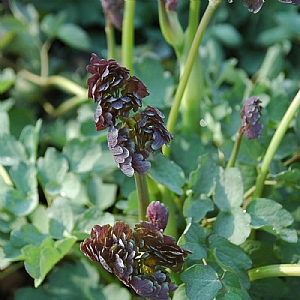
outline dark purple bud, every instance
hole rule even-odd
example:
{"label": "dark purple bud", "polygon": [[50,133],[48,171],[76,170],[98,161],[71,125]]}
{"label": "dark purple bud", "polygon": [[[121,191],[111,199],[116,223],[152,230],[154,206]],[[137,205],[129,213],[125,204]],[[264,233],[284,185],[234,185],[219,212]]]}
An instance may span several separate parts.
{"label": "dark purple bud", "polygon": [[169,294],[177,289],[177,286],[171,282],[168,275],[164,273],[160,272],[156,272],[151,275],[142,275],[134,276],[130,284],[137,294],[148,299],[153,300],[170,300]]}
{"label": "dark purple bud", "polygon": [[260,105],[261,102],[257,96],[252,96],[245,101],[244,104],[241,115],[242,122],[241,127],[242,131],[248,139],[256,139],[260,137],[260,135],[262,128],[262,124],[258,122],[261,116],[261,111],[262,107]]}
{"label": "dark purple bud", "polygon": [[100,0],[105,15],[107,19],[112,25],[120,30],[122,29],[123,14],[124,8],[124,0]]}
{"label": "dark purple bud", "polygon": [[147,211],[146,216],[149,222],[153,225],[157,227],[158,229],[163,231],[166,227],[168,222],[168,218],[169,214],[168,209],[164,204],[158,201],[152,201],[147,208]]}

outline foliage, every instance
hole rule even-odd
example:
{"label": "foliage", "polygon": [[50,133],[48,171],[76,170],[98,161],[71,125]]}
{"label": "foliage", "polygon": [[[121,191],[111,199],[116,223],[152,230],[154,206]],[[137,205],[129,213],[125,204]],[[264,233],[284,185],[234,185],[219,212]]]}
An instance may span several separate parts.
{"label": "foliage", "polygon": [[[177,8],[176,1],[119,1],[114,8],[124,10],[124,15],[117,15],[115,28],[107,5],[103,11],[99,0],[77,1],[4,1],[0,6],[0,100],[0,238],[1,298],[29,299],[137,299],[137,294],[118,280],[120,270],[108,273],[115,265],[105,269],[98,263],[92,262],[80,252],[80,242],[85,241],[94,242],[89,236],[92,228],[106,228],[109,233],[120,224],[125,228],[137,228],[138,246],[145,255],[134,259],[149,263],[146,268],[140,263],[143,274],[132,286],[139,292],[146,283],[158,290],[166,283],[172,299],[295,299],[300,297],[298,285],[300,250],[299,232],[300,220],[299,126],[300,86],[299,28],[300,24],[299,7],[276,1],[256,2],[245,0],[246,7],[239,1],[179,1]],[[143,106],[134,88],[131,95],[145,113],[124,114],[113,107],[108,109],[131,131],[136,130],[135,142],[143,132],[143,152],[152,165],[147,174],[136,175],[139,166],[131,169],[135,179],[127,177],[120,171],[112,154],[112,141],[117,143],[110,132],[110,148],[107,139],[108,130],[96,131],[94,117],[95,103],[90,99],[93,89],[87,82],[91,76],[86,69],[93,52],[100,58],[116,60],[126,74],[123,89],[129,78],[143,88]],[[169,219],[164,233],[158,229],[148,231],[145,220],[148,201],[160,201],[168,207]],[[117,235],[120,242],[112,247],[106,239],[105,250],[121,265],[114,250],[129,241]],[[187,256],[182,270],[182,257],[178,258],[180,267],[174,269],[165,256],[176,257],[176,251]],[[155,140],[158,126],[164,141]],[[153,153],[169,142],[171,147]],[[151,166],[143,160],[142,167],[147,169]],[[110,74],[108,85],[116,78]],[[119,31],[120,23],[127,30]],[[166,128],[161,117],[165,114]],[[250,141],[244,132],[250,132]],[[161,282],[161,273],[167,280]],[[154,123],[149,122],[154,113]],[[125,262],[129,258],[122,253]]]}

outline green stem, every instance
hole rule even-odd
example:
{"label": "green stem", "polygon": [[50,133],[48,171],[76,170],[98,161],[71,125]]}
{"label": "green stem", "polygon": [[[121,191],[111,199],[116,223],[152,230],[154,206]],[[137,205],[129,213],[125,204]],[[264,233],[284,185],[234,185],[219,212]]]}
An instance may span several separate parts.
{"label": "green stem", "polygon": [[135,0],[125,0],[124,9],[123,21],[122,32],[122,64],[131,71],[132,71],[133,61],[133,55],[134,33],[134,27],[135,5]]}
{"label": "green stem", "polygon": [[201,1],[199,0],[190,0],[189,11],[188,27],[187,30],[186,35],[187,33],[186,42],[187,46],[190,48],[194,39],[197,29],[199,22],[199,11],[201,3]]}
{"label": "green stem", "polygon": [[51,43],[48,39],[42,46],[40,51],[41,69],[41,77],[45,79],[48,77],[49,70],[48,53]]}
{"label": "green stem", "polygon": [[241,126],[238,132],[236,140],[229,160],[227,166],[227,168],[231,168],[234,167],[236,160],[240,147],[241,142],[243,135],[243,131],[242,133]]}
{"label": "green stem", "polygon": [[[174,134],[175,125],[177,121],[177,118],[182,98],[193,66],[195,60],[198,54],[198,49],[204,34],[204,33],[213,14],[216,9],[221,2],[221,0],[211,0],[208,5],[203,16],[199,25],[194,39],[186,62],[185,68],[181,77],[179,83],[175,96],[173,104],[168,118],[167,127],[170,132]],[[164,152],[168,157],[170,154],[170,148],[164,146]]]}
{"label": "green stem", "polygon": [[88,97],[86,96],[87,94],[86,89],[83,88],[74,82],[66,78],[59,75],[55,75],[44,78],[28,71],[24,69],[19,72],[19,73],[22,77],[35,84],[44,87],[46,87],[50,85],[54,85],[67,92],[73,93],[73,94],[78,96],[79,97]]}
{"label": "green stem", "polygon": [[138,200],[138,208],[139,220],[146,220],[146,211],[150,201],[147,184],[146,177],[146,175],[141,175],[136,172],[135,171],[134,175],[137,192]]}
{"label": "green stem", "polygon": [[280,264],[278,265],[272,265],[261,267],[255,268],[248,271],[248,274],[251,282],[252,281],[259,279],[272,277],[291,276],[300,276],[300,265],[298,264]]}
{"label": "green stem", "polygon": [[107,55],[107,59],[116,59],[115,42],[114,28],[112,24],[107,19],[105,29],[107,44],[107,48],[108,52]]}
{"label": "green stem", "polygon": [[3,279],[13,273],[20,269],[24,266],[24,262],[19,262],[15,263],[11,265],[7,268],[1,271],[0,275],[0,279]]}
{"label": "green stem", "polygon": [[43,107],[48,114],[55,118],[57,118],[61,116],[75,107],[76,107],[85,102],[88,100],[87,95],[85,97],[81,97],[75,96],[71,98],[64,102],[56,108],[55,108],[48,102],[44,103]]}
{"label": "green stem", "polygon": [[265,180],[269,170],[270,165],[277,150],[288,128],[290,123],[294,117],[298,110],[300,106],[300,89],[289,107],[281,121],[270,143],[261,166],[260,172],[257,178],[256,183],[256,187],[252,199],[260,198],[262,194]]}
{"label": "green stem", "polygon": [[173,200],[173,194],[167,187],[163,186],[162,189],[162,202],[168,207],[169,213],[168,223],[166,228],[164,232],[165,232],[165,234],[172,236],[177,240],[178,231],[177,233],[178,226],[175,211],[175,204]]}
{"label": "green stem", "polygon": [[12,181],[8,173],[4,167],[2,167],[4,166],[0,164],[0,177],[3,179],[4,183],[10,186],[14,186],[13,185]]}

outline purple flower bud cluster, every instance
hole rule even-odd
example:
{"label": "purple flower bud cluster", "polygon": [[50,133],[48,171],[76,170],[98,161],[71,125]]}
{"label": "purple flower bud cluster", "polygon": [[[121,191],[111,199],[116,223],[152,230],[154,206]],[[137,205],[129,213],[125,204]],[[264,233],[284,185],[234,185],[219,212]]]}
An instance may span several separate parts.
{"label": "purple flower bud cluster", "polygon": [[[243,0],[244,6],[248,8],[249,11],[255,13],[259,12],[259,11],[263,5],[264,4],[264,0]],[[280,2],[290,4],[297,6],[300,6],[300,0],[279,0]],[[228,0],[229,3],[231,3],[234,1],[232,0]]]}
{"label": "purple flower bud cluster", "polygon": [[[149,95],[147,88],[138,78],[129,74],[129,70],[119,65],[116,61],[100,59],[97,55],[92,54],[90,62],[86,69],[93,75],[87,80],[88,88],[88,97],[93,99],[97,104],[94,116],[96,127],[98,131],[108,128],[108,146],[113,155],[117,165],[123,172],[126,176],[133,176],[135,171],[141,175],[145,175],[151,166],[149,161],[145,160],[149,157],[150,153],[162,148],[163,145],[168,145],[172,137],[166,128],[163,120],[164,116],[159,110],[153,107],[149,106],[139,113],[137,112],[142,106],[142,98]],[[131,112],[136,113],[131,116]]]}
{"label": "purple flower bud cluster", "polygon": [[241,115],[242,122],[241,127],[242,131],[248,139],[256,139],[260,137],[260,135],[262,128],[262,124],[258,122],[261,116],[261,111],[262,107],[260,105],[261,102],[257,96],[252,96],[245,101],[244,104]]}
{"label": "purple flower bud cluster", "polygon": [[150,222],[142,222],[135,225],[134,232],[128,225],[123,222],[117,222],[114,226],[106,225],[102,226],[96,225],[91,230],[90,237],[84,240],[80,246],[80,250],[91,260],[100,263],[108,272],[113,273],[127,286],[131,287],[139,295],[148,299],[157,300],[170,300],[169,294],[176,290],[177,286],[172,282],[168,274],[167,269],[177,273],[183,268],[184,259],[190,252],[177,245],[172,237],[163,234],[163,229],[160,223],[155,222],[160,215],[164,218],[163,227],[165,227],[168,219],[167,212],[167,208],[162,204],[157,201],[150,204],[148,209]]}

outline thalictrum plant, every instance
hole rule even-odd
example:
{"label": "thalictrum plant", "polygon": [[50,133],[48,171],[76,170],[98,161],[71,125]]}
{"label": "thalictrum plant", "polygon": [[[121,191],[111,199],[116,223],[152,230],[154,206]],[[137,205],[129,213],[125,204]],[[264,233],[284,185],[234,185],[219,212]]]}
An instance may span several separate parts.
{"label": "thalictrum plant", "polygon": [[[299,209],[299,118],[297,114],[300,106],[299,73],[290,66],[299,61],[296,56],[285,58],[294,45],[298,50],[300,16],[297,10],[298,0],[283,0],[272,3],[258,0],[228,1],[215,0],[201,1],[158,0],[155,4],[130,0],[101,0],[93,11],[88,5],[82,5],[77,19],[82,23],[101,19],[103,32],[88,31],[101,38],[102,52],[97,43],[92,43],[87,32],[69,18],[71,8],[60,2],[60,13],[47,13],[48,6],[34,8],[38,3],[24,5],[14,0],[0,23],[2,38],[0,44],[1,60],[0,90],[1,94],[0,113],[0,222],[1,240],[0,257],[1,279],[5,280],[23,268],[34,281],[34,287],[20,287],[14,296],[18,299],[118,299],[172,299],[288,299],[300,297],[297,278],[300,274]],[[73,51],[83,51],[87,55],[76,72],[68,72],[63,68],[71,66],[68,55],[59,58],[60,42]],[[140,46],[135,40],[135,32],[143,24],[143,31],[159,40],[170,57],[155,55],[153,50],[160,48],[154,43]],[[240,68],[234,58],[225,59],[226,46],[241,54]],[[267,46],[264,57],[249,45],[251,38],[261,46]],[[275,7],[274,22],[269,24],[267,7]],[[150,29],[149,17],[155,16],[156,31]],[[59,90],[59,101],[54,97]],[[243,31],[244,37],[234,27]]]}

